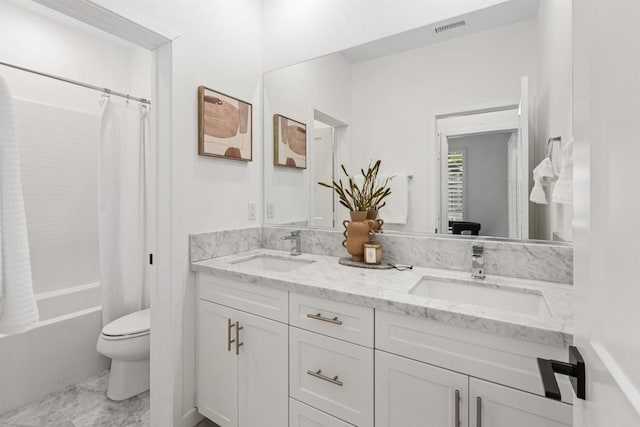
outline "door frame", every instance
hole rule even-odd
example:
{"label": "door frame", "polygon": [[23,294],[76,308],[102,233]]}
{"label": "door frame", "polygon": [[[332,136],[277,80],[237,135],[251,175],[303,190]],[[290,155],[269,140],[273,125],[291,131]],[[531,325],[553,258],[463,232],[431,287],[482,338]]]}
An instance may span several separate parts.
{"label": "door frame", "polygon": [[[436,162],[435,173],[435,184],[436,192],[439,196],[435,205],[435,217],[437,218],[438,234],[446,234],[445,230],[448,230],[447,199],[447,191],[442,187],[446,179],[448,167],[447,156],[443,153],[448,153],[448,139],[452,137],[470,136],[482,134],[497,133],[517,133],[518,139],[519,167],[516,173],[520,179],[519,183],[526,183],[526,190],[518,184],[518,192],[528,193],[528,176],[522,174],[528,174],[528,167],[522,166],[528,164],[528,141],[521,138],[519,104],[511,104],[502,106],[435,116],[435,130],[436,134],[435,155]],[[517,216],[521,220],[525,218],[524,211],[528,209],[528,197],[519,197]],[[528,224],[520,220],[519,236],[509,236],[509,238],[528,239]],[[482,121],[483,117],[487,122]]]}
{"label": "door frame", "polygon": [[91,1],[83,0],[33,0],[33,1],[72,18],[128,41],[152,52],[151,106],[151,140],[154,176],[155,202],[155,212],[151,214],[152,227],[155,231],[151,240],[155,241],[153,264],[149,270],[151,277],[150,305],[154,308],[151,312],[151,356],[150,380],[153,391],[150,396],[150,424],[156,426],[193,425],[201,419],[196,412],[187,420],[183,420],[180,391],[182,380],[182,367],[177,362],[181,359],[182,324],[173,319],[182,319],[181,307],[172,307],[172,285],[176,272],[171,261],[177,257],[172,248],[173,233],[172,220],[172,152],[174,145],[172,104],[174,99],[175,59],[182,52],[180,34],[165,29],[156,30],[118,14]]}

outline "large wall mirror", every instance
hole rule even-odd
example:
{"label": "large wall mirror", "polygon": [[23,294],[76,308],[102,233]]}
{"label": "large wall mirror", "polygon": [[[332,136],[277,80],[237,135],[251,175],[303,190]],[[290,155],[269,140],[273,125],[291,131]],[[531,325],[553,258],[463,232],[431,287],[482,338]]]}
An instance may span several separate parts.
{"label": "large wall mirror", "polygon": [[[391,176],[391,193],[379,214],[386,232],[431,233],[572,242],[572,100],[571,1],[510,0],[497,5],[264,74],[264,159],[264,217],[267,224],[336,228],[349,216],[332,191],[317,184],[343,178],[341,164],[354,175],[374,161],[381,160],[380,177]],[[301,141],[306,141],[306,150],[301,150]]]}

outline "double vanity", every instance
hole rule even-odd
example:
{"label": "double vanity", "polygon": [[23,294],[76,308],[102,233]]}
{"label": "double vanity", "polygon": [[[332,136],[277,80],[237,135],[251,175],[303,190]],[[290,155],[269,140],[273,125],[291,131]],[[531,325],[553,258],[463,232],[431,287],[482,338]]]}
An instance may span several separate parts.
{"label": "double vanity", "polygon": [[310,426],[342,427],[481,426],[496,427],[522,425],[541,427],[572,426],[572,388],[566,379],[558,377],[562,398],[561,402],[545,398],[536,358],[566,360],[571,342],[571,285],[488,275],[483,279],[473,279],[469,272],[416,266],[411,269],[370,270],[339,265],[338,257],[305,253],[294,257],[287,251],[261,248],[191,263],[197,277],[198,297],[197,405],[200,413],[222,427],[233,426],[303,427]]}

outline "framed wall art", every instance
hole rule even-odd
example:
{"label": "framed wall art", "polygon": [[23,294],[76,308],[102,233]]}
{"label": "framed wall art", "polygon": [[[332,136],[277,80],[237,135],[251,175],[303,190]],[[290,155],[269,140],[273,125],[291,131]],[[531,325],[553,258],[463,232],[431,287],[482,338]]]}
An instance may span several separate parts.
{"label": "framed wall art", "polygon": [[252,161],[252,104],[202,86],[198,90],[199,120],[199,155],[221,157],[246,161]]}
{"label": "framed wall art", "polygon": [[306,149],[307,144],[306,139],[307,133],[305,124],[293,120],[279,114],[274,114],[274,165],[280,166],[306,169],[307,158]]}

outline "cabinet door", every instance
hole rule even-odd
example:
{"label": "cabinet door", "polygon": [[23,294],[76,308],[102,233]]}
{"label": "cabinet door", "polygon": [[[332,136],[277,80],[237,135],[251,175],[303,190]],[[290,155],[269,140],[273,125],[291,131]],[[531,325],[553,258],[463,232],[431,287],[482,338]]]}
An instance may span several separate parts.
{"label": "cabinet door", "polygon": [[238,312],[240,325],[239,338],[240,343],[238,361],[239,386],[238,390],[239,402],[239,427],[268,426],[288,426],[288,325],[264,318],[246,313]]}
{"label": "cabinet door", "polygon": [[475,427],[572,427],[572,405],[552,400],[532,394],[476,379],[470,378],[470,426]]}
{"label": "cabinet door", "polygon": [[376,380],[375,391],[375,427],[468,427],[468,376],[460,374],[420,362],[375,350],[375,376]]}
{"label": "cabinet door", "polygon": [[238,311],[212,303],[200,300],[199,305],[198,340],[198,371],[197,380],[198,384],[197,403],[199,412],[222,427],[238,427],[238,358],[235,353],[235,349],[232,345],[230,352],[228,342],[231,331],[231,338],[235,337],[234,327],[230,329],[228,323],[230,319],[234,326]]}

